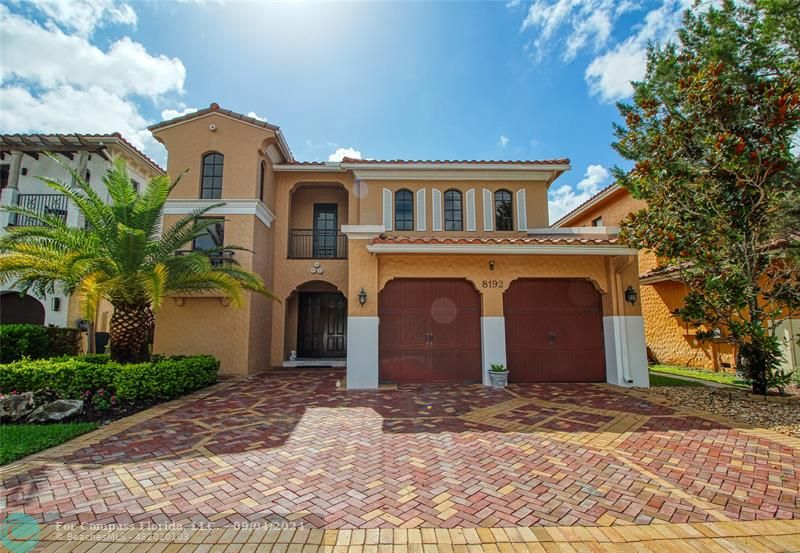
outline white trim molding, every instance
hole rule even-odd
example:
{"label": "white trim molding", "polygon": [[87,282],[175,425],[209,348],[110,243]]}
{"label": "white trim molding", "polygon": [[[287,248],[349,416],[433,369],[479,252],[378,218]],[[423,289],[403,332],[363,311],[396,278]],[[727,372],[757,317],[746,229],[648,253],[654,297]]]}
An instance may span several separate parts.
{"label": "white trim molding", "polygon": [[350,240],[365,239],[373,239],[386,231],[385,227],[382,225],[341,225],[341,232],[347,236]]}
{"label": "white trim molding", "polygon": [[432,188],[432,231],[442,231],[442,221],[443,217],[442,208],[442,195],[441,191],[435,188]]}
{"label": "white trim molding", "polygon": [[466,191],[466,231],[477,231],[476,220],[475,190],[475,189],[473,188]]}
{"label": "white trim molding", "polygon": [[615,385],[629,387],[649,387],[649,378],[644,331],[643,320],[642,316],[603,316],[603,323],[607,382]]}
{"label": "white trim molding", "polygon": [[379,317],[371,316],[349,316],[347,320],[347,354],[346,385],[347,389],[377,389],[379,382],[379,360],[378,341]]}
{"label": "white trim molding", "polygon": [[374,244],[367,246],[368,251],[375,253],[417,253],[474,254],[564,255],[578,255],[623,256],[636,255],[638,250],[621,246],[564,245],[530,244],[521,245],[511,244],[507,245],[497,244],[442,244],[432,243],[422,244],[418,243],[402,244],[387,243],[383,244]]}
{"label": "white trim molding", "polygon": [[517,215],[517,229],[520,231],[527,231],[527,217],[526,198],[526,194],[525,189],[521,189],[516,192]]}
{"label": "white trim molding", "polygon": [[416,196],[417,205],[416,214],[416,231],[425,231],[427,227],[426,214],[426,188],[422,188],[417,191]]}
{"label": "white trim molding", "polygon": [[505,317],[481,317],[481,325],[482,357],[483,373],[482,377],[484,385],[490,385],[489,372],[492,364],[507,365],[506,352]]}
{"label": "white trim molding", "polygon": [[393,191],[387,188],[383,188],[383,225],[387,231],[391,231],[393,228]]}
{"label": "white trim molding", "polygon": [[268,227],[271,227],[271,223],[275,220],[275,216],[260,200],[242,199],[222,199],[218,200],[198,199],[175,199],[166,201],[163,215],[186,215],[198,210],[220,203],[225,204],[212,209],[205,214],[209,216],[220,215],[253,215]]}
{"label": "white trim molding", "polygon": [[539,234],[548,235],[590,235],[617,236],[619,233],[619,227],[615,226],[608,226],[594,227],[588,226],[586,227],[555,227],[533,228],[527,229],[528,235],[535,235]]}
{"label": "white trim molding", "polygon": [[492,231],[494,223],[493,219],[493,194],[491,190],[483,188],[483,224],[484,231]]}

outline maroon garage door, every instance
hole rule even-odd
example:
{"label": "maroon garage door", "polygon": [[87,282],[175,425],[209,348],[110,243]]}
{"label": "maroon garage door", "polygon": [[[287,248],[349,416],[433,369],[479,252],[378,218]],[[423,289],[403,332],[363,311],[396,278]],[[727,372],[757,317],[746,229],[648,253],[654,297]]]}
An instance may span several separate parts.
{"label": "maroon garage door", "polygon": [[380,381],[406,382],[481,382],[480,297],[471,284],[463,280],[447,279],[396,279],[387,283],[379,296],[379,312],[380,320],[379,335]]}
{"label": "maroon garage door", "polygon": [[510,381],[521,382],[598,382],[606,380],[603,341],[602,308],[600,295],[589,281],[576,279],[522,279],[514,281],[504,295],[504,304],[507,357]]}

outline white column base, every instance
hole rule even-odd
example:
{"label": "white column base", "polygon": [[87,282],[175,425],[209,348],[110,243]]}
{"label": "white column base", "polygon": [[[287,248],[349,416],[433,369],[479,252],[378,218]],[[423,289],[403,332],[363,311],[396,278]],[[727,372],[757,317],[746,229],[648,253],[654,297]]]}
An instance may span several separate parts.
{"label": "white column base", "polygon": [[347,389],[377,389],[379,381],[378,334],[379,317],[348,317],[347,338],[347,358],[346,385]]}
{"label": "white column base", "polygon": [[492,364],[507,364],[506,355],[505,322],[505,317],[481,317],[482,362],[483,371],[482,378],[484,385],[490,385],[489,374],[489,370]]}
{"label": "white column base", "polygon": [[607,382],[616,385],[628,387],[649,387],[649,378],[643,322],[642,316],[605,316],[603,319]]}

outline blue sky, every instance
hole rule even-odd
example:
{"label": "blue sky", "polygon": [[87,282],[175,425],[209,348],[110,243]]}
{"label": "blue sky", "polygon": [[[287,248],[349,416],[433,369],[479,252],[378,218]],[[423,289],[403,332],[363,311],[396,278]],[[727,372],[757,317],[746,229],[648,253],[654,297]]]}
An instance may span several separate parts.
{"label": "blue sky", "polygon": [[621,161],[611,147],[613,122],[618,118],[614,102],[628,96],[630,79],[642,76],[647,40],[663,41],[673,34],[682,6],[681,1],[537,0],[530,2],[357,2],[275,3],[251,2],[126,2],[119,0],[3,0],[0,4],[0,129],[4,132],[120,132],[163,164],[166,154],[146,130],[146,125],[217,102],[229,109],[258,116],[281,126],[297,159],[325,160],[344,153],[378,159],[531,159],[570,157],[573,169],[551,188],[551,218],[556,218],[611,182],[607,171]]}

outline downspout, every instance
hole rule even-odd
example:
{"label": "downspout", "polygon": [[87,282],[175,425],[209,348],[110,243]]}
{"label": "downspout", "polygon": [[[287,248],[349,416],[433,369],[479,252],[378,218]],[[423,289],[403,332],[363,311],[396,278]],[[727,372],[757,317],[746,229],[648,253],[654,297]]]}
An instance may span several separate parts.
{"label": "downspout", "polygon": [[[612,262],[613,275],[616,294],[616,309],[622,318],[625,307],[623,294],[619,291],[623,290],[623,285],[621,273],[625,270],[629,268],[632,263],[637,260],[637,256],[616,256]],[[629,362],[627,334],[627,329],[625,329],[626,339],[621,341],[622,355],[621,355],[623,379],[627,384],[633,384],[634,382],[631,376]]]}

